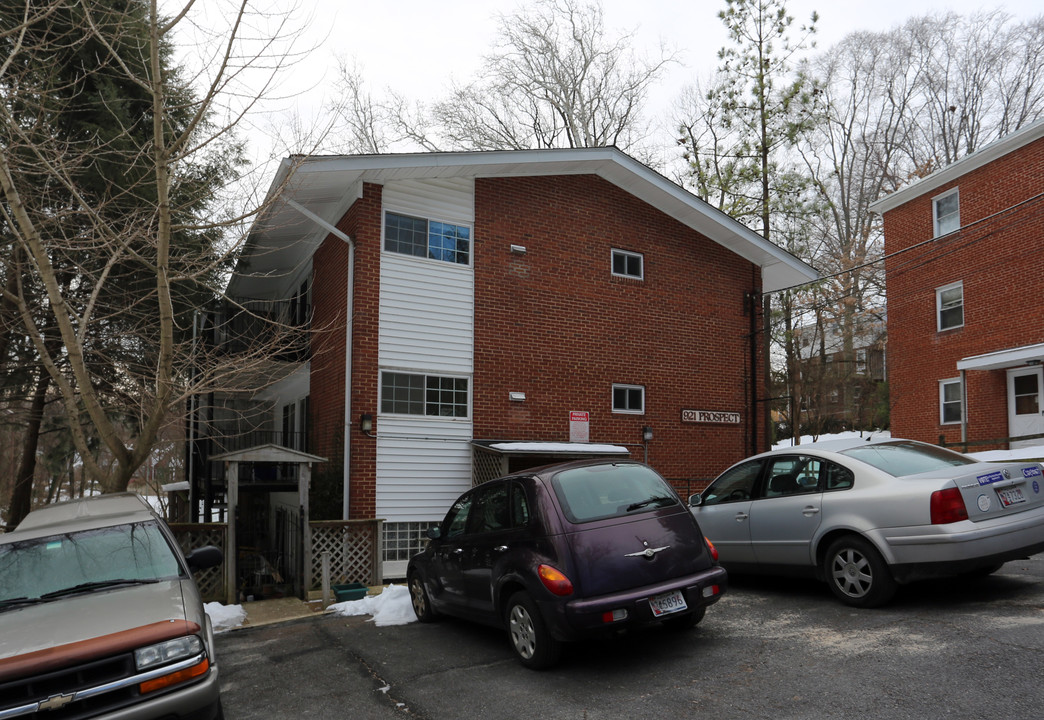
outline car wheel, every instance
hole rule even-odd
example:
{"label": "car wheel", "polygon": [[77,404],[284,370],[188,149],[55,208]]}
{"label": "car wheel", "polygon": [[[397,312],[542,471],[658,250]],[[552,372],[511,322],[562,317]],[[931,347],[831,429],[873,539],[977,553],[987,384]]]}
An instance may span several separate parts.
{"label": "car wheel", "polygon": [[431,622],[437,618],[438,614],[431,605],[430,598],[425,587],[422,576],[419,572],[415,572],[410,575],[408,582],[412,606],[418,621],[423,622]]}
{"label": "car wheel", "polygon": [[894,596],[897,585],[880,553],[865,539],[855,536],[846,536],[835,541],[829,546],[826,556],[826,573],[828,584],[835,595],[847,605],[864,608],[877,607],[887,602]]}
{"label": "car wheel", "polygon": [[534,601],[526,592],[517,592],[509,599],[506,610],[506,623],[512,648],[523,665],[532,669],[544,669],[552,666],[559,660],[563,644],[552,637]]}
{"label": "car wheel", "polygon": [[701,606],[694,611],[680,616],[670,617],[662,621],[663,626],[673,631],[682,631],[690,629],[694,627],[702,621],[705,616],[706,610],[706,606]]}

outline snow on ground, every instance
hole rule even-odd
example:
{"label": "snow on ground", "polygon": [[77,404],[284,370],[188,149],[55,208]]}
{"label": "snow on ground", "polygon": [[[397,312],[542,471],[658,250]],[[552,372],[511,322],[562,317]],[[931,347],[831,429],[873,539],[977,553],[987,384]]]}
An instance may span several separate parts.
{"label": "snow on ground", "polygon": [[401,625],[416,621],[416,617],[412,607],[409,590],[405,585],[390,584],[378,595],[370,595],[359,600],[349,601],[333,604],[327,608],[327,612],[342,616],[372,615],[372,621],[378,626]]}
{"label": "snow on ground", "polygon": [[223,632],[240,626],[246,619],[246,613],[242,605],[235,605],[227,606],[217,602],[212,602],[204,604],[204,610],[210,618],[215,632]]}

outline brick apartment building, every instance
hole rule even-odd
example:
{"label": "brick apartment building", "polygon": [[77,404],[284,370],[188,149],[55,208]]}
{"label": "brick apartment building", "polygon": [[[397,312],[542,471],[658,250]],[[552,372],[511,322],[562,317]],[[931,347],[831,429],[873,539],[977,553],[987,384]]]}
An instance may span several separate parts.
{"label": "brick apartment building", "polygon": [[[1044,122],[1036,122],[878,201],[872,208],[884,217],[888,304],[887,321],[892,435],[930,442],[978,442],[1044,433],[1044,216]],[[1010,442],[1011,446],[1042,443],[1038,439]],[[995,443],[974,448],[1007,447],[1008,443]]]}
{"label": "brick apartment building", "polygon": [[251,228],[245,256],[227,292],[238,298],[297,301],[311,307],[311,352],[261,397],[274,428],[308,435],[308,451],[324,458],[312,478],[331,477],[341,492],[337,517],[385,519],[384,575],[397,577],[430,524],[441,519],[453,498],[476,482],[527,466],[591,453],[644,458],[685,492],[765,444],[760,295],[816,278],[815,270],[615,148],[288,158],[268,193],[273,203]]}

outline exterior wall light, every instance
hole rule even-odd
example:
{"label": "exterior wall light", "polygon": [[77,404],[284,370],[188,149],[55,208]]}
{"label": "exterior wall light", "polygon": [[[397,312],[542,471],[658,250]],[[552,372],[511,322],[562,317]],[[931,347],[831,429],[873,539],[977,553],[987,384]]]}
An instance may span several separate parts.
{"label": "exterior wall light", "polygon": [[373,415],[368,413],[363,413],[360,417],[359,430],[364,434],[371,437],[375,437],[372,431],[373,429]]}
{"label": "exterior wall light", "polygon": [[521,402],[525,401],[526,397],[525,392],[509,392],[509,399],[514,402]]}
{"label": "exterior wall light", "polygon": [[514,254],[523,255],[527,253],[527,250],[525,246],[518,245],[513,243],[510,247],[511,252]]}

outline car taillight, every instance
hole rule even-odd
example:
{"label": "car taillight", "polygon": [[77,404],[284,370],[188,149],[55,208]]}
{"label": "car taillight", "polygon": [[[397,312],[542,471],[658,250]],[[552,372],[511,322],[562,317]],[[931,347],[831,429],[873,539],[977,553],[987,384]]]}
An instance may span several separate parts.
{"label": "car taillight", "polygon": [[719,559],[719,555],[717,550],[713,543],[708,539],[704,538],[711,556],[716,563]]}
{"label": "car taillight", "polygon": [[545,587],[552,593],[559,596],[567,596],[572,594],[574,590],[573,585],[567,576],[552,566],[542,564],[538,568],[538,576]]}
{"label": "car taillight", "polygon": [[930,499],[930,515],[932,524],[946,524],[969,519],[968,513],[959,489],[955,488],[950,488],[933,492]]}

